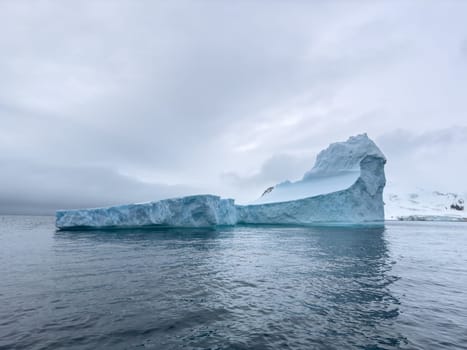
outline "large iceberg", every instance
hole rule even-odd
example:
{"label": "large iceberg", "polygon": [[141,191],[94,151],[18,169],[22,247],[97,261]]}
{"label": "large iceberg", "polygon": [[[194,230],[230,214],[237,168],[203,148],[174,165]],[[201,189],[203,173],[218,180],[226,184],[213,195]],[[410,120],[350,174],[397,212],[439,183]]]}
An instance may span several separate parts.
{"label": "large iceberg", "polygon": [[285,224],[314,225],[376,224],[384,222],[384,206],[382,195],[386,181],[384,171],[386,159],[374,142],[365,134],[350,137],[346,142],[334,143],[318,154],[315,165],[300,181],[293,182],[287,181],[267,189],[260,198],[250,205],[235,205],[234,200],[211,195],[198,195],[138,204],[123,205],[104,208],[69,210],[59,210],[56,214],[56,226],[60,229],[162,226],[175,227],[210,227],[241,224]]}

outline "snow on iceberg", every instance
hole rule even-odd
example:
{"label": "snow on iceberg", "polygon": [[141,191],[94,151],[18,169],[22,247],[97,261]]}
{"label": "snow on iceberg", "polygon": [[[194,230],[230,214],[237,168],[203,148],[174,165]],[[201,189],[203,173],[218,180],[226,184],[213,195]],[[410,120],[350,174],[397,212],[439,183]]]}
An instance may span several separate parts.
{"label": "snow on iceberg", "polygon": [[233,199],[224,199],[211,195],[201,195],[170,199],[153,202],[92,209],[60,210],[56,212],[56,226],[60,229],[160,226],[181,227],[206,227],[241,224],[297,224],[301,225],[324,224],[355,224],[380,223],[384,221],[384,207],[382,195],[386,181],[384,171],[385,157],[375,144],[366,134],[351,137],[345,142],[334,143],[318,154],[315,166],[305,174],[302,180],[295,182],[286,182],[267,189],[261,198],[251,205],[235,205]]}

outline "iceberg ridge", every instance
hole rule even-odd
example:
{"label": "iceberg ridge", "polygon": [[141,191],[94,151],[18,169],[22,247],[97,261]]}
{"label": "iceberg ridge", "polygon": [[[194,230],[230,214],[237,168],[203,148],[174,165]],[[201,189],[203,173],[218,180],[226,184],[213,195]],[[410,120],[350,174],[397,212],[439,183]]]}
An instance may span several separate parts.
{"label": "iceberg ridge", "polygon": [[236,222],[236,213],[233,199],[222,199],[218,196],[210,195],[197,195],[138,204],[133,204],[100,208],[69,210],[59,210],[56,214],[56,226],[61,229],[82,228],[101,228],[124,227],[157,226],[188,227],[207,227],[221,225],[234,225]]}

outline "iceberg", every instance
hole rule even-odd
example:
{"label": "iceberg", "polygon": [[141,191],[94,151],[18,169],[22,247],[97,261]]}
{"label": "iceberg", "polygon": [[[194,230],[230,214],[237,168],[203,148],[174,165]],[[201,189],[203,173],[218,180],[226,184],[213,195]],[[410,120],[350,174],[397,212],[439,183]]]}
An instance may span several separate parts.
{"label": "iceberg", "polygon": [[334,143],[318,154],[314,167],[304,175],[301,180],[294,182],[287,181],[267,189],[260,198],[250,205],[236,205],[233,199],[225,199],[212,195],[197,195],[138,204],[133,204],[100,208],[68,210],[60,210],[56,212],[56,226],[60,229],[93,228],[123,228],[152,226],[173,227],[203,227],[228,226],[240,224],[333,225],[378,224],[384,222],[383,190],[386,183],[384,168],[386,158],[376,145],[366,134],[350,137],[347,141]]}

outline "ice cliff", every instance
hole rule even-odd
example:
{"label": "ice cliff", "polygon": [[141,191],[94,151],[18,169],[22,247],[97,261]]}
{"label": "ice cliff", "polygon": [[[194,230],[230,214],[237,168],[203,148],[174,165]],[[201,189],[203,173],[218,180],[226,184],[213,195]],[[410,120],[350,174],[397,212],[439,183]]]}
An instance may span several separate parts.
{"label": "ice cliff", "polygon": [[297,224],[301,225],[320,224],[354,224],[381,223],[384,219],[384,207],[382,195],[386,181],[384,171],[386,160],[382,153],[366,134],[351,137],[345,142],[334,143],[318,154],[314,167],[304,175],[302,180],[295,182],[285,182],[267,189],[261,197],[252,205],[235,205],[233,199],[224,199],[211,195],[201,195],[170,199],[153,202],[92,209],[60,210],[56,212],[56,226],[60,229],[158,226],[181,227],[204,227],[241,224]]}
{"label": "ice cliff", "polygon": [[101,208],[69,210],[60,210],[56,212],[56,226],[61,229],[82,228],[130,227],[153,226],[194,227],[205,227],[236,224],[236,210],[233,199],[221,199],[220,197],[211,195],[197,195],[138,204],[133,204]]}

